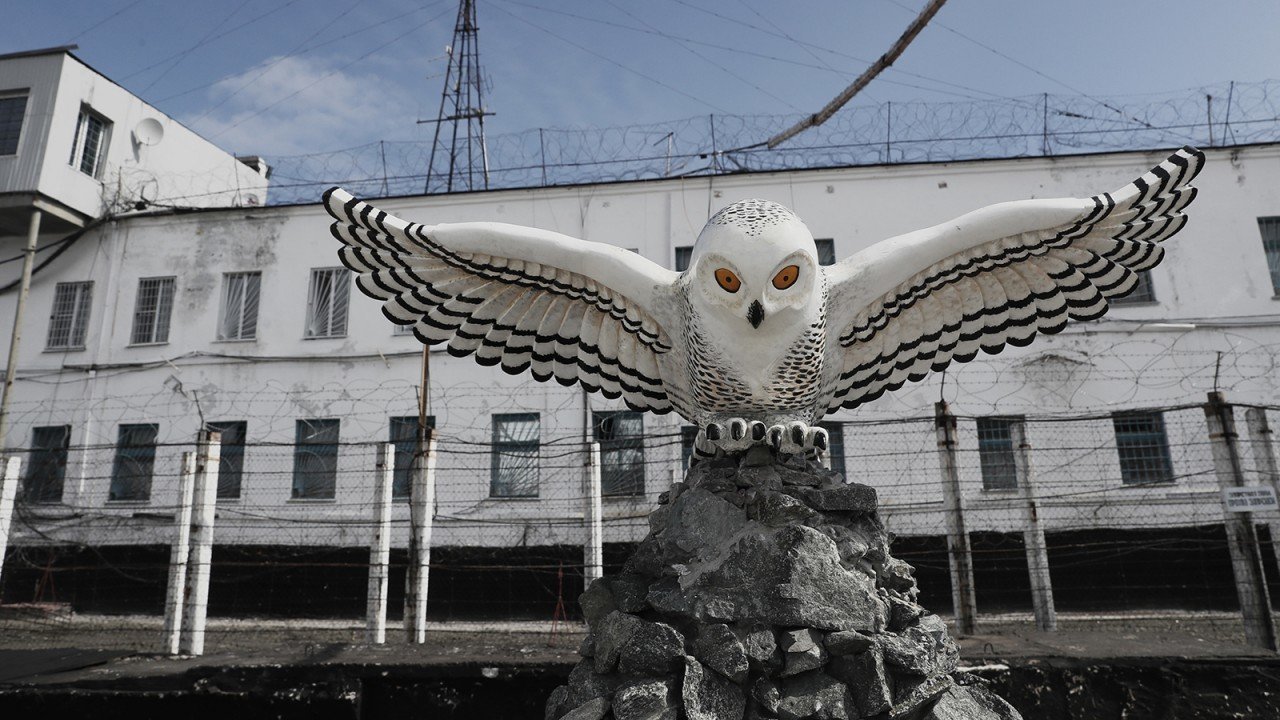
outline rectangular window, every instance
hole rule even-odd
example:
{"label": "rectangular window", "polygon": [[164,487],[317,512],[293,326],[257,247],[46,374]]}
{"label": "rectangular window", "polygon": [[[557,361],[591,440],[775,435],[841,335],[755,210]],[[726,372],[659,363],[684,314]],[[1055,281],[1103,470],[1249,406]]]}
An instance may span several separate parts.
{"label": "rectangular window", "polygon": [[347,314],[350,291],[349,271],[344,268],[318,268],[312,270],[308,301],[305,337],[310,338],[341,337],[346,336],[347,322]]}
{"label": "rectangular window", "polygon": [[140,278],[138,287],[131,340],[132,345],[167,343],[169,332],[175,285],[175,277]]}
{"label": "rectangular window", "polygon": [[[407,499],[411,496],[413,462],[417,446],[419,416],[404,416],[390,418],[390,441],[394,446],[394,463],[392,496],[397,499]],[[427,416],[426,423],[429,428],[436,426],[434,416]]]}
{"label": "rectangular window", "polygon": [[1172,465],[1163,418],[1161,412],[1127,412],[1114,414],[1113,419],[1123,484],[1143,484],[1173,481]]}
{"label": "rectangular window", "polygon": [[292,499],[333,499],[335,495],[340,420],[336,419],[296,420],[296,435],[293,478]]}
{"label": "rectangular window", "polygon": [[977,419],[978,447],[984,490],[1016,489],[1018,484],[1015,460],[1014,424],[1023,422],[1021,418],[997,417],[985,417]]}
{"label": "rectangular window", "polygon": [[149,501],[158,434],[158,424],[125,424],[119,426],[118,440],[108,499],[112,501]]}
{"label": "rectangular window", "polygon": [[398,336],[413,336],[414,324],[408,324],[402,325],[393,323],[393,335]]}
{"label": "rectangular window", "polygon": [[694,426],[682,426],[680,431],[681,443],[681,468],[687,470],[690,466],[695,453],[695,442],[698,431],[698,428]]}
{"label": "rectangular window", "polygon": [[836,260],[834,240],[830,238],[817,238],[815,242],[819,264],[825,266],[834,265]]}
{"label": "rectangular window", "polygon": [[1130,293],[1122,297],[1111,298],[1108,302],[1117,306],[1150,303],[1157,302],[1149,271],[1145,270],[1137,273],[1138,283]]}
{"label": "rectangular window", "polygon": [[539,487],[540,418],[538,413],[518,413],[514,414],[494,414],[493,419],[493,440],[490,497],[499,498],[538,497]]}
{"label": "rectangular window", "polygon": [[8,94],[0,97],[0,155],[13,155],[17,153],[24,119],[28,95],[24,94]]}
{"label": "rectangular window", "polygon": [[87,332],[93,283],[89,282],[61,282],[56,284],[54,302],[51,315],[46,349],[83,350]]}
{"label": "rectangular window", "polygon": [[690,265],[693,247],[691,246],[677,246],[675,249],[675,272],[682,272],[687,270]]}
{"label": "rectangular window", "polygon": [[70,441],[70,425],[48,427],[37,427],[33,429],[32,443],[23,484],[22,498],[28,503],[61,503]]}
{"label": "rectangular window", "polygon": [[247,421],[208,422],[205,429],[221,433],[220,456],[217,495],[217,499],[238,499],[241,495],[247,427]]}
{"label": "rectangular window", "polygon": [[77,121],[76,132],[69,164],[87,175],[96,178],[100,176],[110,138],[112,123],[88,108],[82,108]]}
{"label": "rectangular window", "polygon": [[632,411],[594,412],[594,438],[600,444],[601,456],[601,483],[603,495],[639,495],[644,493],[645,485],[643,431],[643,417],[641,413]]}
{"label": "rectangular window", "polygon": [[1268,268],[1275,295],[1280,296],[1280,217],[1265,217],[1258,219]]}
{"label": "rectangular window", "polygon": [[843,423],[826,421],[817,424],[828,431],[830,445],[829,449],[830,465],[832,470],[839,473],[843,476],[846,472],[843,427]]}
{"label": "rectangular window", "polygon": [[218,336],[218,340],[250,340],[256,338],[256,327],[258,314],[261,276],[261,272],[224,273],[224,290]]}

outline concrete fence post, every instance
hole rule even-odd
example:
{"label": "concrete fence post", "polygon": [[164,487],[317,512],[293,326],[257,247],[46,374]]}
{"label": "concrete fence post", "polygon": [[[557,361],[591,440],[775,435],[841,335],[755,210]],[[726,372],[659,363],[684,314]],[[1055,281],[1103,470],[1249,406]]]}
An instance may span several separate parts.
{"label": "concrete fence post", "polygon": [[3,578],[3,569],[7,547],[12,525],[12,518],[19,480],[21,461],[18,457],[0,458],[3,463],[2,472],[0,479],[0,578]]}
{"label": "concrete fence post", "polygon": [[[1246,410],[1246,420],[1256,472],[1259,476],[1260,482],[1272,488],[1276,495],[1280,498],[1280,469],[1277,465],[1273,434],[1269,426],[1266,410],[1260,407],[1251,407]],[[1280,566],[1280,539],[1280,510],[1272,510],[1266,514],[1270,531],[1270,541],[1276,558],[1278,569]]]}
{"label": "concrete fence post", "polygon": [[936,406],[936,430],[940,464],[953,602],[957,634],[964,636],[975,634],[977,627],[976,597],[971,547],[964,516],[964,505],[961,490],[957,454],[956,419],[949,411],[947,403],[939,401]]}
{"label": "concrete fence post", "polygon": [[185,451],[181,458],[178,505],[174,523],[174,538],[171,548],[168,582],[166,593],[164,631],[165,652],[172,655],[179,654],[181,646],[182,619],[185,605],[184,594],[187,579],[196,464],[195,453]]}
{"label": "concrete fence post", "polygon": [[1031,447],[1026,437],[1025,423],[1019,420],[1011,424],[1011,434],[1015,449],[1014,461],[1019,493],[1022,501],[1024,519],[1023,536],[1033,603],[1033,610],[1038,628],[1043,631],[1057,631],[1056,615],[1045,536],[1039,515],[1038,503],[1035,491]]}
{"label": "concrete fence post", "polygon": [[426,642],[426,616],[428,595],[431,542],[435,504],[435,477],[437,445],[434,431],[429,427],[424,452],[415,458],[413,481],[411,486],[410,505],[411,531],[406,583],[404,619],[407,641],[412,644],[421,644]]}
{"label": "concrete fence post", "polygon": [[394,466],[394,450],[392,444],[384,443],[377,446],[375,466],[372,529],[367,596],[367,642],[374,644],[383,644],[386,638],[386,620],[388,601],[392,497]]}
{"label": "concrete fence post", "polygon": [[602,487],[601,450],[599,442],[591,442],[588,447],[588,466],[586,476],[586,485],[584,515],[584,522],[586,533],[584,548],[584,589],[603,575],[603,560]]}
{"label": "concrete fence post", "polygon": [[191,540],[185,595],[185,609],[179,650],[185,654],[200,656],[204,651],[205,635],[215,516],[215,508],[219,469],[221,433],[201,429],[198,438],[194,483]]}
{"label": "concrete fence post", "polygon": [[[1247,644],[1273,651],[1277,649],[1275,628],[1252,513],[1227,511],[1224,506],[1224,522]],[[1210,392],[1204,408],[1212,452],[1214,468],[1221,490],[1245,486],[1232,408],[1220,392]]]}

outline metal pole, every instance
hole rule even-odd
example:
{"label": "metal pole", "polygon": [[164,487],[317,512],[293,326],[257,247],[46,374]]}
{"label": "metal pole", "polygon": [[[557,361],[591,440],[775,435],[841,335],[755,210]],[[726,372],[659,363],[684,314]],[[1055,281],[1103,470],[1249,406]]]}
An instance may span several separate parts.
{"label": "metal pole", "polygon": [[601,451],[599,442],[593,442],[589,445],[586,501],[584,512],[584,518],[587,534],[587,541],[584,548],[584,589],[590,586],[592,582],[600,578],[603,572],[602,536],[603,532],[602,517]]}
{"label": "metal pole", "polygon": [[[1247,644],[1273,651],[1277,649],[1276,632],[1252,515],[1248,512],[1224,512],[1224,522]],[[1211,444],[1214,466],[1220,488],[1224,490],[1245,485],[1237,444],[1238,439],[1231,406],[1226,403],[1221,392],[1209,392],[1204,409]]]}
{"label": "metal pole", "polygon": [[29,223],[27,243],[23,255],[23,265],[19,292],[16,303],[3,389],[0,393],[0,453],[9,446],[6,440],[8,426],[9,406],[12,388],[15,381],[24,310],[29,293],[42,215],[41,210],[33,210]]}
{"label": "metal pole", "polygon": [[216,494],[220,456],[221,433],[201,429],[198,438],[197,457],[194,484],[194,504],[191,539],[192,544],[186,589],[186,605],[180,647],[182,654],[203,655],[204,647],[215,515]]}
{"label": "metal pole", "polygon": [[195,453],[187,452],[182,455],[179,482],[179,496],[178,509],[175,519],[175,538],[172,544],[166,597],[164,626],[165,652],[171,655],[179,654],[184,604],[184,593],[187,577],[196,464]]}
{"label": "metal pole", "polygon": [[1034,487],[1034,477],[1030,446],[1026,438],[1025,423],[1021,420],[1011,423],[1011,436],[1017,450],[1014,457],[1019,493],[1023,499],[1024,521],[1024,544],[1028,567],[1035,619],[1039,630],[1051,632],[1057,629],[1055,607],[1044,531],[1039,518],[1037,500]]}
{"label": "metal pole", "polygon": [[949,411],[946,402],[937,402],[936,407],[936,430],[940,461],[952,591],[957,633],[962,636],[975,634],[977,628],[976,615],[976,598],[971,549],[965,521],[957,458],[956,419]]}
{"label": "metal pole", "polygon": [[411,532],[412,541],[407,580],[405,612],[407,639],[410,644],[423,644],[426,639],[426,615],[428,595],[430,559],[435,497],[436,439],[433,431],[429,430],[425,453],[415,459],[414,477],[410,500]]}
{"label": "metal pole", "polygon": [[374,483],[373,530],[370,547],[370,561],[367,596],[367,642],[374,644],[383,644],[386,638],[386,620],[388,600],[391,528],[392,491],[394,468],[394,450],[392,444],[384,443],[377,446]]}
{"label": "metal pole", "polygon": [[[1246,410],[1246,420],[1256,471],[1262,482],[1270,486],[1280,498],[1280,474],[1274,449],[1273,439],[1265,408],[1253,407]],[[1280,530],[1280,512],[1270,511],[1268,523],[1272,547],[1276,549]],[[1277,564],[1280,565],[1280,555],[1277,555]]]}
{"label": "metal pole", "polygon": [[0,479],[0,578],[3,577],[4,560],[11,528],[12,516],[15,501],[21,462],[17,457],[4,458],[3,469],[3,475]]}

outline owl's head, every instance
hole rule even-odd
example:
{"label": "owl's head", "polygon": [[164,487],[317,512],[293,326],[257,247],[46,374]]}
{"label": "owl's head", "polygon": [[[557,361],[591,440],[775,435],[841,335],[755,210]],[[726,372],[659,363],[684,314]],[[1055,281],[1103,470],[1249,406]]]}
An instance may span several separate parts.
{"label": "owl's head", "polygon": [[808,310],[817,298],[821,280],[814,239],[805,224],[787,208],[772,201],[753,199],[736,202],[719,211],[709,220],[696,241],[687,274],[708,306],[730,315],[727,325],[740,321],[744,329],[751,330],[793,321],[795,312]]}

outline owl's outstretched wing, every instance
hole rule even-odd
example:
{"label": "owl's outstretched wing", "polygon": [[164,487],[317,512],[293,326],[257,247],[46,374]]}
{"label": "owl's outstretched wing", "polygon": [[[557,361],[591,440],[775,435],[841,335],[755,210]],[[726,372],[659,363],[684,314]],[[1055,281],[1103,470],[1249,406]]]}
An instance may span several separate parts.
{"label": "owl's outstretched wing", "polygon": [[1107,299],[1129,294],[1138,282],[1137,272],[1153,267],[1164,257],[1160,242],[1181,230],[1187,220],[1183,212],[1197,191],[1188,185],[1204,164],[1203,153],[1187,146],[1124,188],[1087,199],[1071,198],[1007,202],[987,207],[942,224],[879,242],[828,269],[831,286],[829,321],[839,340],[829,343],[821,397],[823,412],[859,405],[955,362],[970,362],[980,350],[993,355],[1008,345],[1025,346],[1039,333],[1059,333],[1069,320],[1098,319],[1108,308]]}
{"label": "owl's outstretched wing", "polygon": [[325,192],[324,203],[333,219],[332,234],[343,243],[338,256],[357,275],[356,284],[367,296],[383,301],[383,313],[394,323],[413,326],[413,333],[426,344],[447,343],[448,353],[458,356],[473,355],[481,365],[497,365],[512,375],[529,370],[536,379],[570,385],[576,382],[588,390],[624,400],[631,408],[662,413],[672,409],[657,360],[672,347],[657,310],[678,275],[629,251],[537,229],[497,223],[461,223],[430,226],[406,222],[357,199],[338,187]]}

